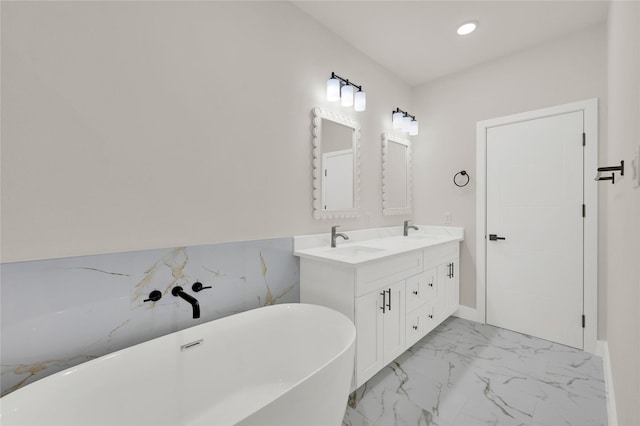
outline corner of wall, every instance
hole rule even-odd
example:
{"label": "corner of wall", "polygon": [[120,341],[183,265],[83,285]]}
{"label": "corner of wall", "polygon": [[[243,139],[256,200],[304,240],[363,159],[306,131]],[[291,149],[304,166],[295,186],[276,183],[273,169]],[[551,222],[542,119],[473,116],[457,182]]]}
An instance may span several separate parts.
{"label": "corner of wall", "polygon": [[605,382],[606,398],[608,418],[608,426],[618,426],[617,412],[615,400],[615,396],[609,351],[608,341],[604,340],[598,340],[597,345],[597,355],[601,357],[603,361],[604,380]]}

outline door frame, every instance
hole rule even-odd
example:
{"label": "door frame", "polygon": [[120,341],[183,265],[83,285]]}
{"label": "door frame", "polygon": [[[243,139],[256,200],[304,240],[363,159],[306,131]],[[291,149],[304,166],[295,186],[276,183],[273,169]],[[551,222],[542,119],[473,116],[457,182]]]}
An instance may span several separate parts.
{"label": "door frame", "polygon": [[477,161],[476,222],[476,254],[477,258],[476,277],[476,304],[477,320],[486,324],[486,214],[486,174],[487,128],[495,127],[567,113],[584,111],[584,132],[586,136],[586,144],[584,150],[583,180],[584,184],[584,202],[586,206],[586,215],[584,221],[584,244],[583,263],[584,283],[583,312],[586,318],[584,332],[584,350],[595,354],[597,350],[598,299],[598,187],[594,177],[597,169],[598,153],[598,99],[595,98],[477,122]]}

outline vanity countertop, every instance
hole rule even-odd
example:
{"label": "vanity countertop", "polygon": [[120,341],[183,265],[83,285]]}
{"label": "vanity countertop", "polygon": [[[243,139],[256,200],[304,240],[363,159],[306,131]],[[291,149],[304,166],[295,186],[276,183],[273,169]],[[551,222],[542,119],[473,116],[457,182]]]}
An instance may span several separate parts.
{"label": "vanity countertop", "polygon": [[294,255],[311,259],[355,265],[387,257],[451,242],[464,240],[464,229],[457,227],[441,227],[416,225],[420,230],[410,230],[407,237],[403,236],[403,227],[400,226],[350,231],[340,229],[339,231],[348,235],[350,240],[338,239],[337,248],[330,247],[331,233],[314,235],[298,236],[294,237]]}

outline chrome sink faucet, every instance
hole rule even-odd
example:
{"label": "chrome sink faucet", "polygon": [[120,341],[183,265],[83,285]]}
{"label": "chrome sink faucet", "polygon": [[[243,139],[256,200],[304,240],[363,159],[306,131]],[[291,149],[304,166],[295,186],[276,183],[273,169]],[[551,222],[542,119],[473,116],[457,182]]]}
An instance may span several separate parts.
{"label": "chrome sink faucet", "polygon": [[404,230],[403,234],[404,236],[408,236],[408,233],[409,229],[418,230],[420,229],[418,227],[413,225],[409,225],[410,220],[406,220],[405,222],[404,220]]}
{"label": "chrome sink faucet", "polygon": [[341,237],[345,240],[348,240],[349,238],[346,234],[342,233],[337,233],[336,230],[339,226],[340,225],[335,225],[337,226],[332,226],[331,231],[331,247],[334,248],[336,247],[336,241],[337,237]]}

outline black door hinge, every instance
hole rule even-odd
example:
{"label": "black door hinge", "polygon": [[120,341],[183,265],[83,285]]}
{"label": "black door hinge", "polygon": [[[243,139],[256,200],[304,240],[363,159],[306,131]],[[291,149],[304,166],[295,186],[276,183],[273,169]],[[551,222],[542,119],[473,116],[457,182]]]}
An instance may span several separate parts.
{"label": "black door hinge", "polygon": [[585,146],[586,146],[586,133],[583,132],[582,137],[582,145]]}
{"label": "black door hinge", "polygon": [[585,315],[582,315],[582,328],[585,328],[586,318],[585,320]]}
{"label": "black door hinge", "polygon": [[584,204],[582,204],[582,216],[583,218],[586,217],[586,205]]}

